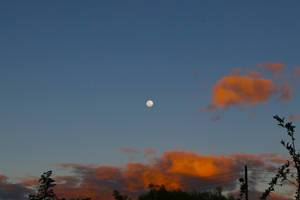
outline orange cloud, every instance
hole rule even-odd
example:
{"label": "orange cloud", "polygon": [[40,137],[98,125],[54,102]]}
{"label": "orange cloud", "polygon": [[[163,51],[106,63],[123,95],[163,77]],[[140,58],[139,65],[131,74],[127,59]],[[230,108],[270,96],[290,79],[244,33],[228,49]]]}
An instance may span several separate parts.
{"label": "orange cloud", "polygon": [[286,159],[280,158],[272,158],[271,161],[275,163],[282,164],[286,162]]}
{"label": "orange cloud", "polygon": [[71,176],[61,176],[56,178],[58,184],[55,191],[59,196],[68,198],[89,196],[96,200],[101,199],[111,199],[112,190],[116,189],[133,197],[135,197],[147,189],[150,184],[165,185],[167,189],[181,189],[189,191],[195,189],[207,188],[207,185],[220,185],[230,190],[234,189],[237,185],[237,179],[242,176],[244,163],[248,164],[250,170],[252,166],[256,169],[272,170],[276,171],[276,167],[278,163],[277,154],[263,154],[259,155],[239,154],[233,154],[225,156],[207,156],[185,151],[170,151],[164,153],[162,157],[154,159],[154,161],[149,163],[128,163],[125,167],[102,166],[92,166],[73,164],[60,164],[61,167],[71,168],[74,174]]}
{"label": "orange cloud", "polygon": [[233,68],[231,73],[229,74],[232,76],[238,76],[241,71],[241,69],[239,68]]}
{"label": "orange cloud", "polygon": [[278,77],[280,77],[282,74],[282,70],[286,69],[286,66],[281,63],[270,63],[267,62],[263,63],[257,64],[258,68],[262,70],[270,72],[273,76]]}
{"label": "orange cloud", "polygon": [[276,87],[274,83],[270,80],[261,78],[256,78],[247,76],[229,75],[231,76],[226,76],[217,82],[213,88],[213,98],[210,106],[199,111],[209,111],[219,109],[224,109],[233,106],[238,105],[243,106],[253,106],[259,103],[263,103],[268,101],[271,96],[276,93]]}
{"label": "orange cloud", "polygon": [[[292,98],[292,94],[294,93],[294,89],[292,89],[288,83],[280,84],[275,84],[271,79],[267,79],[259,76],[259,74],[255,74],[253,70],[250,75],[240,75],[240,69],[237,68],[233,70],[229,76],[222,77],[213,87],[213,91],[211,103],[209,106],[201,108],[199,111],[202,112],[215,111],[219,109],[225,109],[233,106],[248,107],[254,106],[260,103],[266,103],[273,96],[278,93],[280,101],[285,102]],[[274,73],[278,73],[275,69]]]}
{"label": "orange cloud", "polygon": [[[90,197],[95,200],[103,199],[108,200],[112,200],[112,191],[115,189],[132,197],[136,197],[145,191],[151,183],[157,185],[165,185],[167,189],[182,189],[186,191],[191,191],[196,190],[201,191],[221,186],[228,192],[233,191],[238,188],[238,180],[243,174],[244,163],[248,163],[250,190],[255,190],[255,188],[260,181],[261,174],[256,174],[260,171],[276,172],[277,167],[286,160],[277,153],[266,153],[258,155],[242,154],[244,153],[218,156],[210,156],[184,151],[170,151],[165,153],[159,158],[155,158],[152,162],[146,163],[128,163],[125,167],[108,166],[86,165],[67,163],[60,164],[59,167],[66,169],[71,169],[71,175],[59,176],[53,177],[56,181],[55,193],[60,197],[71,198],[75,198]],[[32,178],[35,180],[24,180],[20,183],[9,183],[6,176],[0,174],[0,199],[9,199],[24,200],[24,196],[34,192],[29,188],[36,185],[38,178]]]}
{"label": "orange cloud", "polygon": [[209,156],[205,156],[194,154],[196,153],[184,152],[166,152],[163,158],[166,163],[166,161],[170,164],[167,171],[172,173],[176,173],[195,177],[204,178],[208,178],[215,175],[219,174],[222,171],[228,170],[232,163],[231,159],[225,158],[221,158]]}
{"label": "orange cloud", "polygon": [[246,73],[251,77],[258,78],[256,77],[261,77],[262,75],[262,73],[252,70],[246,70]]}
{"label": "orange cloud", "polygon": [[255,78],[244,76],[232,76],[230,77],[224,77],[215,85],[214,90],[213,102],[212,103],[214,107],[221,108],[225,108],[229,106],[237,104],[241,104],[251,106],[255,105],[259,103],[266,102],[275,91],[275,86],[273,82],[269,80],[260,78]]}

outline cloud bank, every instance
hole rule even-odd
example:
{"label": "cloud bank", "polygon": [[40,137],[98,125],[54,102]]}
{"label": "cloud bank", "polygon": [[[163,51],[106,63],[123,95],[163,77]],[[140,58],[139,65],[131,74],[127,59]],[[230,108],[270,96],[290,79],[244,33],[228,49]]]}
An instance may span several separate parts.
{"label": "cloud bank", "polygon": [[[267,172],[276,171],[278,164],[282,164],[285,160],[275,153],[262,154],[258,155],[241,154],[235,154],[216,156],[201,155],[196,153],[184,151],[170,151],[164,153],[161,157],[153,159],[146,163],[139,162],[129,163],[122,167],[89,165],[66,163],[59,164],[60,169],[70,170],[71,175],[53,177],[58,182],[54,192],[60,197],[71,198],[90,197],[95,200],[106,199],[112,199],[112,191],[115,189],[132,197],[136,197],[147,189],[150,184],[165,185],[167,189],[182,189],[187,191],[198,190],[203,191],[220,186],[229,191],[234,191],[237,187],[238,179],[243,176],[244,163],[247,163],[249,169],[251,185],[250,189],[253,191],[260,180],[254,170],[252,173],[251,169],[260,170]],[[7,200],[13,199],[20,200],[25,200],[24,195],[32,192],[28,187],[36,185],[36,179],[26,181],[16,184],[9,183],[4,175],[0,177],[0,199]]]}
{"label": "cloud bank", "polygon": [[25,196],[31,192],[31,190],[25,187],[21,184],[16,184],[10,183],[8,182],[8,178],[5,176],[0,174],[0,200],[22,200],[26,199],[27,196]]}
{"label": "cloud bank", "polygon": [[[276,171],[276,166],[283,160],[277,159],[279,154],[262,154],[258,155],[240,154],[233,154],[225,156],[209,156],[197,154],[192,152],[180,151],[170,151],[165,153],[159,158],[153,159],[148,163],[128,163],[125,167],[105,166],[93,166],[73,164],[62,164],[59,166],[66,169],[71,169],[73,176],[58,177],[58,184],[56,188],[56,192],[59,196],[70,197],[77,197],[88,196],[94,199],[111,199],[112,190],[116,189],[133,197],[135,197],[143,192],[148,188],[149,184],[165,185],[167,189],[181,189],[189,191],[194,190],[202,190],[211,189],[212,187],[221,186],[229,190],[236,189],[237,181],[243,174],[244,163],[247,163],[248,167],[258,169],[270,171]],[[259,179],[255,179],[253,187],[254,188]]]}

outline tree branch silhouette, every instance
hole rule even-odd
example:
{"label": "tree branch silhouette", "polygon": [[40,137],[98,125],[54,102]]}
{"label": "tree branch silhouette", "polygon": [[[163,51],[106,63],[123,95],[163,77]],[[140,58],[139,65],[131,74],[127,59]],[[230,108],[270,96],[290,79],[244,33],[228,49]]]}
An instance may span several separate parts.
{"label": "tree branch silhouette", "polygon": [[[269,186],[264,192],[260,198],[261,200],[265,200],[274,190],[274,187],[279,184],[282,186],[285,181],[287,182],[294,183],[293,181],[289,180],[289,177],[295,179],[296,183],[295,184],[297,188],[295,194],[295,198],[296,200],[300,200],[300,184],[299,186],[300,180],[300,155],[299,151],[297,151],[295,144],[295,129],[296,127],[291,123],[293,122],[286,122],[284,117],[282,118],[277,115],[273,116],[273,118],[277,121],[279,126],[285,129],[291,141],[287,141],[281,140],[281,143],[285,148],[288,152],[291,158],[291,161],[287,160],[286,163],[279,167],[277,173],[272,179],[269,183]],[[296,170],[296,178],[291,172],[292,170]]]}

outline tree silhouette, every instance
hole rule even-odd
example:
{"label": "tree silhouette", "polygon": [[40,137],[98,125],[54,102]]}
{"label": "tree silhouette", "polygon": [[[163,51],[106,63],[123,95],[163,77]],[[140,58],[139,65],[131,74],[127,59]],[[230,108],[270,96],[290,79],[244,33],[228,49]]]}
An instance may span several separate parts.
{"label": "tree silhouette", "polygon": [[[39,180],[39,186],[37,191],[36,194],[30,194],[28,197],[29,200],[67,200],[64,198],[60,199],[55,195],[54,190],[53,190],[56,185],[54,180],[51,178],[49,177],[52,175],[52,171],[49,171],[42,174],[40,179]],[[73,198],[68,200],[92,200],[89,198],[83,198],[81,199],[77,198]],[[126,200],[125,198],[124,200]]]}
{"label": "tree silhouette", "polygon": [[[295,193],[295,198],[296,200],[300,200],[300,184],[299,186],[300,180],[300,155],[299,151],[296,150],[295,143],[295,126],[291,123],[293,122],[285,122],[285,118],[281,118],[277,115],[276,115],[272,117],[277,121],[279,126],[285,128],[288,136],[289,136],[290,140],[290,141],[286,142],[288,141],[281,140],[281,143],[285,148],[288,152],[291,158],[291,161],[288,160],[278,169],[277,173],[272,179],[269,184],[269,187],[265,190],[260,199],[263,200],[267,199],[267,198],[270,194],[270,193],[274,191],[274,187],[279,184],[282,186],[284,182],[289,182],[297,187],[297,189]],[[296,176],[292,172],[292,171],[296,171]],[[293,181],[290,179],[294,179]]]}
{"label": "tree silhouette", "polygon": [[30,194],[28,198],[30,199],[28,200],[57,200],[57,198],[55,194],[54,195],[53,187],[56,185],[54,180],[51,178],[49,177],[52,175],[52,171],[49,171],[42,174],[40,179],[39,180],[39,185],[40,183],[38,190],[36,194]]}

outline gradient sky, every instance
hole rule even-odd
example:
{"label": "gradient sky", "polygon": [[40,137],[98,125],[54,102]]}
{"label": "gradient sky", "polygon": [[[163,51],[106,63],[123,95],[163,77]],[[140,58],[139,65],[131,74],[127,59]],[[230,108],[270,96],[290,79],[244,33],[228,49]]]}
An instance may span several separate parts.
{"label": "gradient sky", "polygon": [[[13,177],[29,174],[37,175],[58,163],[91,163],[109,165],[121,165],[128,162],[128,156],[119,148],[128,147],[142,151],[149,148],[155,149],[159,154],[177,148],[185,150],[192,150],[205,155],[216,155],[242,152],[252,154],[271,152],[285,152],[279,144],[285,132],[277,127],[272,115],[300,115],[299,100],[299,80],[290,80],[290,85],[295,91],[292,98],[284,103],[278,102],[274,96],[266,102],[242,109],[236,106],[223,110],[201,113],[199,109],[210,104],[212,97],[212,88],[219,79],[229,75],[233,68],[254,69],[258,63],[282,63],[287,67],[286,73],[293,74],[293,67],[300,66],[299,48],[300,44],[300,1],[294,1],[245,1],[177,1],[171,0],[159,1],[63,1],[59,0],[45,1],[25,1],[3,0],[0,4],[0,90],[1,94],[0,103],[0,156],[1,160],[0,173]],[[154,100],[155,106],[149,109],[145,105],[145,101],[150,98]],[[249,114],[257,112],[257,117],[249,120]],[[135,161],[142,161],[144,156],[137,156]],[[220,121],[211,119],[220,115]]]}

